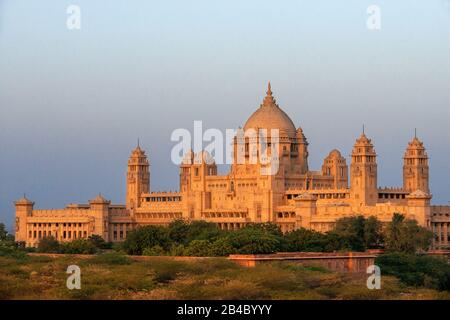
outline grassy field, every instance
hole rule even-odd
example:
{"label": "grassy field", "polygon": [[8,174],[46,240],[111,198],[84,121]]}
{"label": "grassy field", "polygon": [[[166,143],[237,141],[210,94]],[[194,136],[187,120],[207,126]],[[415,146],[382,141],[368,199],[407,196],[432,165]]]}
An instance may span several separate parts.
{"label": "grassy field", "polygon": [[[125,256],[114,254],[104,254],[83,259],[78,257],[69,256],[52,258],[43,256],[0,257],[0,299],[450,299],[450,293],[418,288],[404,287],[397,279],[390,277],[382,277],[382,287],[379,291],[366,289],[366,275],[340,274],[317,268],[307,268],[288,263],[276,263],[250,268],[241,267],[223,258],[214,258],[190,261],[176,261],[168,257],[152,257],[145,261],[135,261]],[[81,268],[81,290],[68,290],[66,286],[66,268],[74,264]]]}

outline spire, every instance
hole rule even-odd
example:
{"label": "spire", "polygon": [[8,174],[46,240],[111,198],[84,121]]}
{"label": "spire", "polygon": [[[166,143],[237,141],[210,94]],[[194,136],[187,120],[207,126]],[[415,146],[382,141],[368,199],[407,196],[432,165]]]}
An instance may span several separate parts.
{"label": "spire", "polygon": [[266,92],[268,96],[272,96],[271,85],[270,80],[268,83],[268,91]]}
{"label": "spire", "polygon": [[415,128],[414,131],[414,138],[417,139],[417,128]]}
{"label": "spire", "polygon": [[137,147],[140,148],[140,141],[138,136],[137,141]]}
{"label": "spire", "polygon": [[265,98],[264,99],[263,104],[260,106],[268,106],[275,105],[276,107],[276,101],[273,97],[273,93],[271,89],[271,85],[269,80],[268,84],[268,88],[266,94],[267,94]]}
{"label": "spire", "polygon": [[365,135],[365,126],[363,123],[362,128],[362,134]]}

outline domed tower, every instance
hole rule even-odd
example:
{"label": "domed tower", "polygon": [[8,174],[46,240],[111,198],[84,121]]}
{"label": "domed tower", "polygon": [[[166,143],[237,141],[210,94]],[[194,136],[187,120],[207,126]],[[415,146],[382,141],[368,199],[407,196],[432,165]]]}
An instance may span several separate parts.
{"label": "domed tower", "polygon": [[16,208],[15,235],[15,241],[20,242],[27,242],[27,218],[32,217],[33,211],[34,202],[30,201],[25,195],[22,198],[14,202]]}
{"label": "domed tower", "polygon": [[141,149],[138,142],[138,145],[132,152],[128,161],[127,181],[126,200],[126,205],[128,209],[133,209],[140,206],[140,195],[143,193],[148,193],[150,190],[150,178],[149,163],[145,151]]}
{"label": "domed tower", "polygon": [[410,192],[413,192],[417,190],[420,190],[428,194],[430,193],[429,186],[429,171],[428,156],[425,148],[422,142],[415,136],[408,144],[403,158],[404,162],[403,169],[403,185],[404,189]]}
{"label": "domed tower", "polygon": [[[278,170],[278,173],[291,172],[303,173],[307,171],[307,142],[301,129],[296,129],[294,124],[288,115],[278,106],[272,92],[270,82],[269,82],[266,96],[258,109],[249,117],[244,126],[243,130],[244,138],[235,139],[234,154],[234,164],[241,164],[243,163],[252,165],[258,163],[263,163],[264,155],[271,156],[278,159],[282,171]],[[240,148],[236,145],[236,141],[241,141],[245,146]],[[239,160],[239,149],[244,155],[244,159]],[[278,130],[278,139],[275,141],[275,131],[271,130]],[[259,138],[266,133],[266,142]],[[273,152],[278,152],[274,156]],[[260,143],[265,142],[265,144]]]}
{"label": "domed tower", "polygon": [[377,182],[377,172],[376,153],[373,145],[370,139],[368,139],[363,131],[362,135],[357,139],[352,151],[351,176],[351,189],[352,197],[356,204],[361,206],[364,205],[375,205],[378,197]]}
{"label": "domed tower", "polygon": [[324,160],[322,168],[322,174],[326,176],[334,176],[334,183],[332,188],[337,189],[348,188],[348,167],[346,163],[346,160],[341,154],[338,150],[334,149],[329,154]]}

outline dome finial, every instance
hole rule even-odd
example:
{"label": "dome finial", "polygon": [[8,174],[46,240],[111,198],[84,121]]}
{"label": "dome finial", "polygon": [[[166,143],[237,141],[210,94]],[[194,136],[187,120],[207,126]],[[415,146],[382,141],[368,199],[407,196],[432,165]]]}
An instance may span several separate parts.
{"label": "dome finial", "polygon": [[269,80],[268,84],[268,88],[266,94],[267,94],[265,98],[264,99],[262,106],[265,106],[276,105],[276,101],[273,97],[273,93],[271,89],[271,84]]}
{"label": "dome finial", "polygon": [[267,92],[266,92],[268,96],[272,96],[271,85],[270,80],[268,83],[268,88]]}

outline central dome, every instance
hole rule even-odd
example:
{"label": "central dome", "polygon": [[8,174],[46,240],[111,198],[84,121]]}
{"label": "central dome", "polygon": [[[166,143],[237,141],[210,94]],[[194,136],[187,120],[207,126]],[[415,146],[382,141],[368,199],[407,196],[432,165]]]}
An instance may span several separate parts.
{"label": "central dome", "polygon": [[296,130],[294,124],[288,115],[277,105],[275,100],[272,95],[271,86],[269,81],[267,95],[264,100],[259,109],[254,112],[247,121],[244,126],[244,131],[251,129],[267,129],[267,134],[270,135],[270,129],[279,129],[279,136],[286,136],[290,138],[295,138]]}

